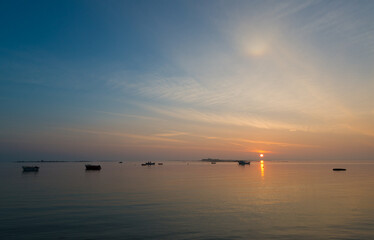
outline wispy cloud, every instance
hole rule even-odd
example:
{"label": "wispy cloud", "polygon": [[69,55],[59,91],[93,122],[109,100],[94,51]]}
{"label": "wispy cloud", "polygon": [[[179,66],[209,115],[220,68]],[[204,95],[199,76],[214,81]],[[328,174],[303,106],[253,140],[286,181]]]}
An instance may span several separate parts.
{"label": "wispy cloud", "polygon": [[153,136],[162,137],[172,137],[179,136],[188,135],[188,133],[184,132],[170,131],[172,132],[161,133],[153,134]]}
{"label": "wispy cloud", "polygon": [[[125,95],[137,96],[138,101],[134,105],[149,115],[169,121],[172,126],[187,124],[194,124],[194,131],[184,131],[183,127],[154,134],[155,137],[185,139],[193,137],[237,146],[236,150],[251,149],[246,145],[264,145],[291,148],[316,148],[321,147],[308,142],[292,143],[285,142],[253,140],[236,136],[231,138],[206,134],[197,137],[196,130],[200,125],[207,124],[226,128],[231,126],[275,131],[286,130],[291,132],[318,133],[322,137],[326,133],[338,133],[373,136],[374,126],[369,122],[373,115],[367,114],[374,106],[370,92],[374,91],[372,77],[373,71],[368,67],[373,57],[358,51],[364,46],[369,52],[373,51],[374,30],[370,21],[369,11],[345,2],[303,1],[305,2],[279,2],[275,3],[263,2],[256,7],[237,4],[226,6],[228,10],[218,18],[210,18],[216,28],[216,35],[198,42],[182,41],[184,47],[171,46],[165,49],[165,56],[172,64],[174,71],[162,69],[151,72],[118,74],[111,80],[114,86],[122,88]],[[360,63],[352,62],[352,58],[359,59]]]}
{"label": "wispy cloud", "polygon": [[183,143],[184,141],[176,139],[167,138],[155,135],[151,136],[147,135],[135,134],[123,133],[116,131],[102,131],[98,130],[82,129],[70,128],[66,128],[63,130],[69,131],[83,133],[98,135],[107,135],[116,137],[120,137],[129,140],[138,140],[150,142],[156,141],[154,142],[168,142],[179,143]]}
{"label": "wispy cloud", "polygon": [[[179,74],[165,74],[161,72],[144,74],[128,77],[117,76],[114,81],[117,86],[122,86],[126,94],[133,94],[142,98],[147,110],[179,119],[271,129],[286,129],[304,131],[329,131],[333,129],[344,132],[357,130],[352,124],[354,118],[357,123],[357,107],[362,97],[357,93],[351,93],[349,106],[344,93],[349,90],[338,85],[343,81],[345,86],[354,86],[355,82],[345,72],[340,63],[330,62],[330,58],[325,57],[331,53],[325,53],[312,44],[318,34],[325,29],[337,32],[348,21],[346,8],[342,4],[335,2],[317,12],[312,10],[321,3],[313,1],[299,3],[279,3],[274,6],[262,5],[262,14],[236,14],[240,17],[226,18],[225,22],[217,21],[216,25],[227,45],[203,42],[196,46],[192,45],[175,51],[169,56],[180,70]],[[315,21],[302,22],[298,25],[290,25],[290,21],[303,13]],[[351,31],[362,23],[355,21],[345,31]],[[374,88],[370,81],[362,79],[361,83],[366,85],[367,89]],[[291,27],[296,27],[297,35],[291,31]],[[127,81],[134,78],[138,81]]]}
{"label": "wispy cloud", "polygon": [[99,111],[95,111],[98,113],[100,113],[115,116],[123,118],[131,118],[147,120],[151,120],[156,121],[154,120],[159,120],[158,118],[147,116],[142,115],[128,114],[121,113],[115,112]]}

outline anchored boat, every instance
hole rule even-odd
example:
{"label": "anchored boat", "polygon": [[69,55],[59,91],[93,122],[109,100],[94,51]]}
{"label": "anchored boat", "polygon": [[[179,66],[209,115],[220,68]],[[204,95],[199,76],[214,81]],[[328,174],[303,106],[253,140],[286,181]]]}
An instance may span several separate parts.
{"label": "anchored boat", "polygon": [[22,166],[24,172],[38,172],[39,168],[38,166]]}
{"label": "anchored boat", "polygon": [[237,162],[239,163],[237,164],[242,165],[250,165],[250,161],[245,161],[241,160]]}
{"label": "anchored boat", "polygon": [[87,164],[86,166],[85,164],[86,170],[101,170],[101,166],[99,165],[95,165]]}
{"label": "anchored boat", "polygon": [[150,161],[147,162],[140,165],[145,166],[155,165],[155,163]]}
{"label": "anchored boat", "polygon": [[346,169],[344,168],[333,168],[333,171],[346,171]]}

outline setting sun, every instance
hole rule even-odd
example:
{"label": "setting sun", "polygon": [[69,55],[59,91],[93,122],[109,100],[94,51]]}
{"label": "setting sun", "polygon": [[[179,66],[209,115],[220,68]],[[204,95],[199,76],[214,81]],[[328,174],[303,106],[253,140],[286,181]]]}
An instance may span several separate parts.
{"label": "setting sun", "polygon": [[191,0],[133,1],[104,0],[48,1],[0,0],[0,233],[1,239],[57,239],[61,238],[86,239],[267,239],[271,238],[298,239],[374,239],[374,157],[374,0],[307,0],[262,0],[201,1]]}

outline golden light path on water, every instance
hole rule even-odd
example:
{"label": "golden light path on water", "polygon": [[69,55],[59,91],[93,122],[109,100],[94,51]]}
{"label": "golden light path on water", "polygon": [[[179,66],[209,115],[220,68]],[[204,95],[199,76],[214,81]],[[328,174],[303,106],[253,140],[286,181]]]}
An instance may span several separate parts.
{"label": "golden light path on water", "polygon": [[[374,182],[372,175],[374,164],[330,163],[301,163],[266,161],[254,161],[249,165],[241,166],[234,163],[220,163],[214,164],[198,161],[164,161],[164,165],[141,166],[140,162],[100,162],[102,171],[85,171],[84,163],[40,163],[40,171],[36,173],[21,173],[22,163],[14,163],[2,164],[0,171],[0,191],[5,197],[0,198],[0,228],[3,239],[29,239],[31,235],[38,239],[52,239],[65,233],[80,239],[136,239],[165,239],[166,234],[173,239],[200,239],[280,239],[316,239],[373,239],[372,223],[374,194],[372,190]],[[347,172],[335,172],[331,169],[336,166],[347,168]],[[265,177],[265,163],[267,168]]]}

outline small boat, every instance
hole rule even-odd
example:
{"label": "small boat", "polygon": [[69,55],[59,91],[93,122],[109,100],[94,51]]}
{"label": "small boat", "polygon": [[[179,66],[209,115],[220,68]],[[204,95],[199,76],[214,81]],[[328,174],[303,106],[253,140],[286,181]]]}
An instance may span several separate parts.
{"label": "small boat", "polygon": [[346,171],[346,169],[344,168],[333,168],[333,171]]}
{"label": "small boat", "polygon": [[148,166],[155,165],[155,163],[150,161],[147,162],[140,165],[144,166]]}
{"label": "small boat", "polygon": [[241,165],[250,165],[250,162],[249,161],[245,161],[242,160],[238,161],[238,164]]}
{"label": "small boat", "polygon": [[101,166],[99,165],[93,165],[87,164],[85,166],[87,171],[88,170],[101,170]]}
{"label": "small boat", "polygon": [[216,164],[216,162],[211,162],[211,164]]}
{"label": "small boat", "polygon": [[121,160],[119,163],[123,163]]}
{"label": "small boat", "polygon": [[24,172],[38,172],[39,168],[38,166],[22,166]]}
{"label": "small boat", "polygon": [[158,163],[158,165],[163,165],[163,163]]}

